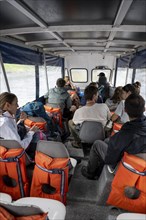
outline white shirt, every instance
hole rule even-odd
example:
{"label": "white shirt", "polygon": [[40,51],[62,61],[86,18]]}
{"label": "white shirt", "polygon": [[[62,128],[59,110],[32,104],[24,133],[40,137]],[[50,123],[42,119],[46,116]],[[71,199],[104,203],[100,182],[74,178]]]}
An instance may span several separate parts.
{"label": "white shirt", "polygon": [[115,110],[115,114],[119,116],[120,117],[120,121],[123,123],[127,123],[125,122],[129,121],[129,117],[127,113],[125,111],[125,100],[122,100],[117,107],[116,112]]}
{"label": "white shirt", "polygon": [[0,137],[1,137],[5,139],[15,140],[19,142],[24,149],[26,149],[31,141],[34,133],[33,131],[29,131],[23,140],[21,140],[17,130],[17,124],[15,118],[13,118],[11,114],[9,112],[5,112],[1,117],[0,115]]}
{"label": "white shirt", "polygon": [[73,119],[72,119],[74,124],[81,124],[82,122],[87,120],[92,121],[96,121],[101,122],[104,127],[107,122],[107,120],[111,118],[111,114],[109,110],[109,109],[106,104],[95,103],[94,105],[90,106],[84,106],[76,110],[74,114]]}

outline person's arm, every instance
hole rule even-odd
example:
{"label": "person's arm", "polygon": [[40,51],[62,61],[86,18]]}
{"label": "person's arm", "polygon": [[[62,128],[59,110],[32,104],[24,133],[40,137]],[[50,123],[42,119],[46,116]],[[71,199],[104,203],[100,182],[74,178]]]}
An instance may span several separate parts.
{"label": "person's arm", "polygon": [[120,116],[114,113],[111,118],[111,119],[114,123],[119,117]]}
{"label": "person's arm", "polygon": [[25,112],[21,112],[20,117],[17,123],[17,125],[22,122],[24,122],[25,119],[27,119],[27,114]]}
{"label": "person's arm", "polygon": [[68,95],[66,102],[66,106],[69,110],[71,108],[72,102],[72,101],[69,94]]}
{"label": "person's arm", "polygon": [[111,120],[114,122],[115,121],[120,117],[121,117],[123,110],[123,101],[121,101],[117,107],[117,108],[114,114],[112,115]]}
{"label": "person's arm", "polygon": [[107,110],[107,120],[111,119],[111,115],[112,116],[110,111],[107,105],[105,103],[105,106]]}
{"label": "person's arm", "polygon": [[75,125],[80,124],[79,117],[79,113],[78,115],[79,111],[77,109],[75,112],[72,120]]}
{"label": "person's arm", "polygon": [[[36,126],[33,126],[27,134],[23,140],[22,141],[19,135],[17,129],[17,125],[15,121],[14,123],[11,121],[5,121],[1,127],[0,136],[4,138],[5,139],[9,139],[18,141],[23,148],[26,149],[30,143],[34,134],[38,129]],[[13,119],[8,119],[11,120]]]}

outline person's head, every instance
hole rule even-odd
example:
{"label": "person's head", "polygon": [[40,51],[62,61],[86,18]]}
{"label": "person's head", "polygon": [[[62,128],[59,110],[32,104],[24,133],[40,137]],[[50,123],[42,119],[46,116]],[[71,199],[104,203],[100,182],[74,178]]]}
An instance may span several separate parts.
{"label": "person's head", "polygon": [[60,79],[57,79],[56,83],[57,87],[62,88],[60,87],[64,87],[66,82],[65,81],[63,78],[58,78]]}
{"label": "person's head", "polygon": [[85,89],[84,93],[85,99],[86,101],[90,101],[88,100],[92,101],[91,100],[94,101],[96,102],[98,97],[98,88],[94,86],[87,86]]}
{"label": "person's head", "polygon": [[127,113],[130,119],[138,118],[142,116],[144,111],[145,111],[145,102],[142,96],[141,96],[137,94],[132,94],[130,95],[129,95],[127,99],[125,101],[125,110]]}
{"label": "person's head", "polygon": [[[99,86],[104,85],[108,84],[107,83],[107,79],[104,73],[102,74],[101,72],[99,75],[98,84]],[[104,75],[103,76],[103,74],[104,74]]]}
{"label": "person's head", "polygon": [[64,79],[67,84],[68,80],[69,82],[70,80],[69,76],[65,76]]}
{"label": "person's head", "polygon": [[136,89],[138,94],[140,94],[141,83],[139,81],[135,81],[137,82],[133,83],[133,85]]}
{"label": "person's head", "polygon": [[122,92],[122,86],[120,86],[116,88],[112,97],[111,100],[113,100],[113,103],[116,103],[121,101],[122,99],[122,94],[123,90]]}
{"label": "person's head", "polygon": [[3,92],[5,93],[1,93],[0,96],[0,110],[3,112],[7,111],[11,114],[13,115],[14,113],[15,115],[18,107],[18,100],[15,94],[7,92]]}
{"label": "person's head", "polygon": [[102,76],[105,76],[105,73],[101,72],[98,74],[100,75],[96,75],[100,77]]}
{"label": "person's head", "polygon": [[132,84],[128,84],[123,87],[122,88],[122,99],[125,100],[130,94],[134,94],[137,93],[137,92],[135,88]]}
{"label": "person's head", "polygon": [[97,87],[98,86],[96,82],[92,82],[87,86],[93,86]]}

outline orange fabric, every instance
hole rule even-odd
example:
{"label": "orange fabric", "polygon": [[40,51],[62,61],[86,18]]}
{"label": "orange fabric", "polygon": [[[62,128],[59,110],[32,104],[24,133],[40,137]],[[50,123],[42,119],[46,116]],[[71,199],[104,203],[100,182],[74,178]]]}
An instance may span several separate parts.
{"label": "orange fabric", "polygon": [[[1,192],[10,194],[12,196],[13,200],[19,199],[21,196],[19,184],[18,179],[17,167],[16,162],[0,162],[0,190]],[[2,146],[0,146],[0,158],[3,159],[15,157],[19,155],[23,152],[24,149],[22,148],[12,149],[8,149]],[[19,160],[20,167],[22,176],[23,187],[25,195],[26,196],[28,196],[28,181],[26,173],[25,158],[25,154],[23,154]],[[17,182],[17,186],[13,187],[6,186],[4,182],[3,181],[3,176],[4,176],[7,175],[12,178]]]}
{"label": "orange fabric", "polygon": [[52,118],[55,124],[60,124],[58,125],[62,128],[63,127],[62,122],[62,113],[60,108],[54,108],[47,105],[44,105],[44,107],[47,113],[50,113],[48,115]]}
{"label": "orange fabric", "polygon": [[[65,176],[64,189],[64,193],[65,194],[61,195],[61,175],[59,174],[52,174],[44,171],[39,168],[35,165],[31,187],[30,196],[34,197],[38,197],[54,199],[60,201],[64,203],[66,203],[66,194],[68,191],[68,168],[67,163],[68,165],[69,158],[52,158],[40,152],[36,151],[35,162],[42,167],[50,170],[53,169],[63,169],[65,172]],[[42,190],[42,184],[49,184],[54,187],[56,188],[56,193],[52,195],[44,193]]]}
{"label": "orange fabric", "polygon": [[76,94],[76,91],[68,90],[68,93],[71,95],[69,96]]}
{"label": "orange fabric", "polygon": [[113,129],[111,135],[112,136],[121,129],[121,128],[123,124],[114,123],[113,125]]}
{"label": "orange fabric", "polygon": [[7,210],[2,207],[0,207],[0,219],[3,220],[46,220],[47,214],[48,213],[45,213],[38,215],[25,216],[19,217],[15,217],[8,212]]}
{"label": "orange fabric", "polygon": [[17,217],[14,219],[18,220],[46,220],[47,214],[48,213],[42,213],[44,214],[36,215],[27,216]]}
{"label": "orange fabric", "polygon": [[15,220],[15,217],[8,212],[7,210],[0,206],[0,220]]}
{"label": "orange fabric", "polygon": [[[112,189],[108,198],[107,203],[129,211],[141,213],[146,213],[146,176],[141,176],[130,171],[123,166],[122,161],[119,166],[115,176],[112,183]],[[125,152],[123,159],[123,161],[129,164],[134,168],[140,172],[142,172],[146,171],[146,161],[140,158],[133,155],[129,155]],[[124,195],[124,190],[126,186],[136,187],[141,192],[139,198],[135,199],[130,199]]]}
{"label": "orange fabric", "polygon": [[25,125],[31,128],[31,127],[35,125],[36,126],[40,129],[46,131],[46,124],[48,123],[44,122],[35,122],[27,118],[24,122]]}

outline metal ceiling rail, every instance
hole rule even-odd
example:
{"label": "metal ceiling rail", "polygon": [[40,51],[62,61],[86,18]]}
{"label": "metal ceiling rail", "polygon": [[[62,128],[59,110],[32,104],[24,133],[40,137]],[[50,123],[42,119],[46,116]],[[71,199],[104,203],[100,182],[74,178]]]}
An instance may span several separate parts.
{"label": "metal ceiling rail", "polygon": [[[96,43],[103,44],[107,43],[107,39],[103,40],[95,38],[96,39],[65,39],[64,41],[67,43]],[[53,40],[48,40],[32,41],[28,41],[24,43],[27,45],[33,45],[44,44],[42,45],[49,44],[60,44],[61,42],[62,41],[55,40],[51,39]],[[146,41],[138,41],[122,40],[115,40],[111,41],[111,43],[120,44],[136,45],[142,44],[140,45],[146,45]]]}
{"label": "metal ceiling rail", "polygon": [[[19,0],[7,0],[7,2],[8,2],[20,11],[26,16],[31,19],[31,20],[37,24],[41,27],[43,28],[47,28],[48,27],[47,23],[46,23],[37,15],[31,10],[23,3]],[[64,41],[61,37],[60,38],[58,34],[51,32],[49,32],[51,35],[57,39],[59,38],[59,40],[61,40],[63,44],[69,48],[74,52],[74,51],[71,47],[71,46],[64,42]]]}
{"label": "metal ceiling rail", "polygon": [[17,28],[6,29],[0,30],[0,36],[25,34],[34,33],[42,33],[47,32],[57,39],[59,38],[54,36],[56,35],[55,34],[51,32],[88,32],[105,31],[118,32],[116,31],[123,32],[146,32],[146,25],[121,25],[118,27],[114,27],[111,25],[71,25],[69,26],[63,25],[61,26],[50,26],[46,28],[37,27]]}
{"label": "metal ceiling rail", "polygon": [[[113,25],[113,27],[119,27],[117,26],[121,25],[122,22],[130,7],[133,1],[134,0],[127,0],[129,1],[125,0],[122,0],[122,1],[119,8],[115,19]],[[107,50],[107,48],[109,48],[111,44],[111,42],[114,38],[116,35],[116,30],[115,32],[112,32],[109,34],[108,41],[110,41],[106,44],[104,52],[108,51]]]}

